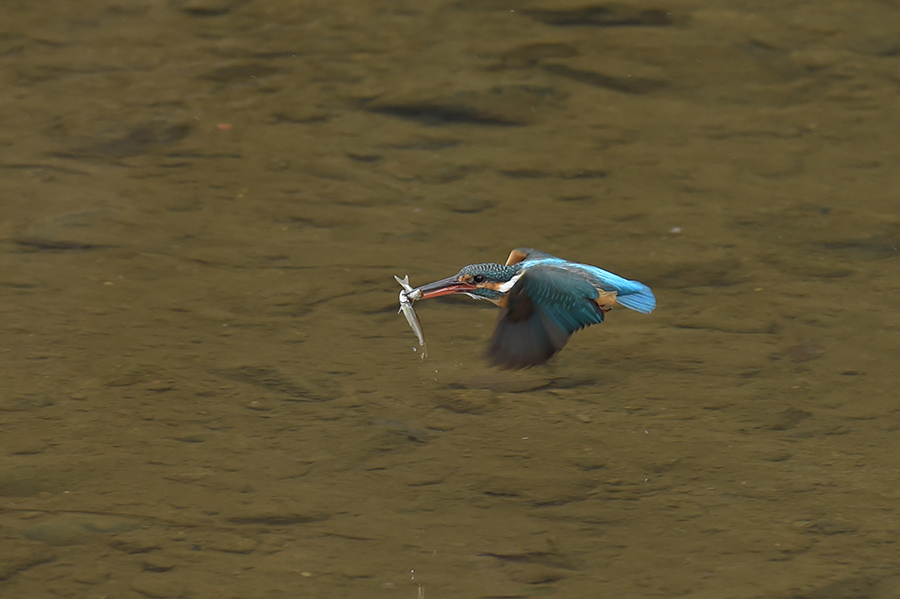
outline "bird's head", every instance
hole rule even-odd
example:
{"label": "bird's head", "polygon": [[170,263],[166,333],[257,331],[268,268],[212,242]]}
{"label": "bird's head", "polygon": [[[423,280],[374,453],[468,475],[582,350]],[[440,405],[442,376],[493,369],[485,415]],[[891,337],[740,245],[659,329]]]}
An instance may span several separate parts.
{"label": "bird's head", "polygon": [[421,299],[425,299],[457,293],[463,293],[477,299],[487,299],[495,303],[499,302],[509,291],[519,270],[516,266],[508,266],[495,263],[470,264],[463,268],[454,276],[422,286],[417,290],[421,292]]}

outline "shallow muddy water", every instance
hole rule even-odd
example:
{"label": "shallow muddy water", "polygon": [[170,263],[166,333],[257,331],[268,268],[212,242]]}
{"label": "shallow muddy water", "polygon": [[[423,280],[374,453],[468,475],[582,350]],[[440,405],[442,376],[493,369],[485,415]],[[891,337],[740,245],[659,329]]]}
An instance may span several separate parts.
{"label": "shallow muddy water", "polygon": [[[899,145],[900,6],[873,2],[698,2],[592,4],[560,1],[318,2],[216,0],[104,0],[90,3],[9,1],[0,8],[0,593],[1,597],[244,598],[317,597],[682,597],[720,599],[880,599],[900,596],[898,428]],[[660,305],[650,317],[620,309],[574,338],[548,366],[517,372],[494,371],[481,358],[496,319],[494,308],[462,298],[417,303],[430,352],[424,361],[397,307],[396,273],[420,284],[448,276],[470,262],[500,261],[520,245],[595,265],[651,285]]]}

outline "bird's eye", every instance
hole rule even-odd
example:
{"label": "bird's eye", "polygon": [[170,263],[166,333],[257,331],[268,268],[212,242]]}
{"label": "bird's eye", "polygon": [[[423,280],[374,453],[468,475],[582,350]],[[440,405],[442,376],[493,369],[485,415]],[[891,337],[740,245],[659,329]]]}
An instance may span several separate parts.
{"label": "bird's eye", "polygon": [[478,274],[473,276],[472,281],[476,284],[483,283],[485,280],[485,276],[481,274]]}

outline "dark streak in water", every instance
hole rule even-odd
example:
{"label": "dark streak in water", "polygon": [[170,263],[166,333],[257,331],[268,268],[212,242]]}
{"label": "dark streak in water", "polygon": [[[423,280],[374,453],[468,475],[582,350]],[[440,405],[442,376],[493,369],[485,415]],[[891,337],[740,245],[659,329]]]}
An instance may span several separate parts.
{"label": "dark streak in water", "polygon": [[85,243],[73,241],[36,238],[23,238],[17,239],[13,242],[22,247],[27,251],[37,252],[42,251],[61,251],[84,250],[91,250],[118,247],[113,245]]}
{"label": "dark streak in water", "polygon": [[485,112],[469,106],[422,102],[424,103],[392,104],[374,105],[367,108],[370,112],[387,115],[420,122],[431,125],[454,124],[462,123],[495,126],[520,126],[525,124],[516,120]]}
{"label": "dark streak in water", "polygon": [[620,92],[634,94],[645,94],[667,86],[665,82],[641,77],[624,77],[608,75],[598,72],[574,68],[560,64],[547,64],[542,67],[550,73],[597,87],[609,89]]}
{"label": "dark streak in water", "polygon": [[628,7],[616,7],[595,5],[573,9],[532,9],[520,11],[532,18],[548,25],[559,26],[581,26],[604,27],[637,26],[666,26],[672,23],[671,13],[660,9],[645,9],[641,10]]}

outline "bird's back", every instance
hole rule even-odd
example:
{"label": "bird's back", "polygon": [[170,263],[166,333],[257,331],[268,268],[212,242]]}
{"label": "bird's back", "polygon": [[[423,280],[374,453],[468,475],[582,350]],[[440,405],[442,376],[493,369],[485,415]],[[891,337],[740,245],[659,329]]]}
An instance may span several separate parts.
{"label": "bird's back", "polygon": [[646,285],[638,281],[626,279],[620,276],[595,266],[572,262],[533,249],[525,250],[514,250],[525,255],[522,265],[525,270],[539,266],[545,266],[551,268],[558,268],[578,274],[583,277],[599,290],[605,292],[613,292],[617,293],[616,302],[624,307],[646,314],[652,312],[656,305],[655,297],[651,289]]}

